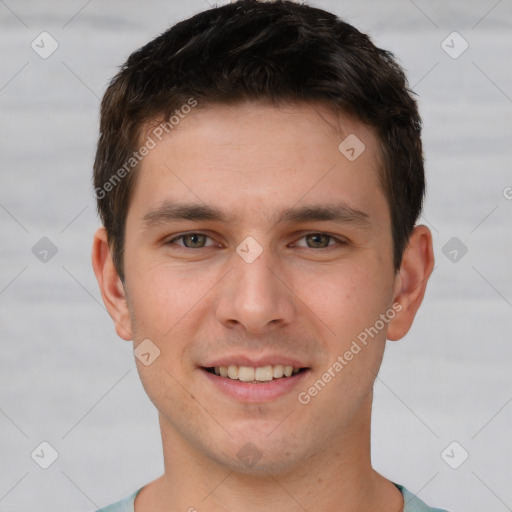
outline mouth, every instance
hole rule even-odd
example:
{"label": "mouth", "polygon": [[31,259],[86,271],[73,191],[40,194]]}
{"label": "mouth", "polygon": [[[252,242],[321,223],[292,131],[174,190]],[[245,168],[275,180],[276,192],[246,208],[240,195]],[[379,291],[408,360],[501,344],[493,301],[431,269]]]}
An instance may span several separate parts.
{"label": "mouth", "polygon": [[238,402],[249,403],[268,403],[289,394],[293,389],[305,386],[300,384],[312,370],[310,367],[295,366],[279,364],[260,366],[249,366],[229,364],[224,365],[200,367],[201,372],[207,379],[213,387],[212,389],[216,390]]}
{"label": "mouth", "polygon": [[216,376],[247,383],[259,384],[268,382],[279,379],[286,379],[310,369],[305,367],[296,367],[289,365],[278,365],[269,365],[257,367],[232,365],[226,366],[204,367],[202,369]]}

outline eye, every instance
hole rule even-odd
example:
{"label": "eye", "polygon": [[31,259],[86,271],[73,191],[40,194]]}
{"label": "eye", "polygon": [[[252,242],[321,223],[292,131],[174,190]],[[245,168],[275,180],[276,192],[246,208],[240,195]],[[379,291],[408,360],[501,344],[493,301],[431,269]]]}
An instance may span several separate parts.
{"label": "eye", "polygon": [[[209,244],[205,244],[208,239],[212,240],[207,235],[200,233],[186,233],[178,236],[168,241],[167,244],[173,244],[190,249],[196,249],[211,246],[216,244],[213,241]],[[176,243],[179,239],[184,243]]]}
{"label": "eye", "polygon": [[346,243],[341,240],[336,238],[331,235],[323,233],[312,233],[302,237],[300,240],[306,240],[305,244],[298,243],[295,245],[302,247],[314,248],[319,249],[326,248],[335,244],[342,245]]}

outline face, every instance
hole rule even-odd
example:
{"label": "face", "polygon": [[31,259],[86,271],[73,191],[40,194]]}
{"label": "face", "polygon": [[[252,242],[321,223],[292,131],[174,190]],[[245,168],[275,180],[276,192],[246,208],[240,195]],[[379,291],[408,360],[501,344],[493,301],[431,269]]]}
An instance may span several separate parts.
{"label": "face", "polygon": [[[339,449],[367,423],[372,385],[381,362],[387,331],[402,307],[396,303],[400,282],[394,270],[389,208],[379,181],[379,142],[367,126],[347,118],[339,119],[317,104],[276,108],[260,104],[215,107],[193,111],[144,158],[128,211],[125,237],[126,315],[117,316],[125,337],[150,350],[149,365],[136,360],[144,388],[159,411],[163,436],[230,469],[252,473],[285,473],[339,445]],[[356,160],[338,145],[351,134],[366,146]]]}

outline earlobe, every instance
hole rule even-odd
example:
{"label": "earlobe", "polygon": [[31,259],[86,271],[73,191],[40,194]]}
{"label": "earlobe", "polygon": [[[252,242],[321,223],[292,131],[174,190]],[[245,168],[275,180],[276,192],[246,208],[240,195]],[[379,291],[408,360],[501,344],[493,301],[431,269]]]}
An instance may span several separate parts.
{"label": "earlobe", "polygon": [[405,336],[412,325],[415,316],[423,300],[428,280],[434,267],[434,260],[431,231],[425,226],[421,225],[415,227],[403,255],[401,265],[395,281],[394,303],[401,305],[400,313],[389,323],[387,334],[388,340],[398,340]]}
{"label": "earlobe", "polygon": [[91,258],[93,267],[99,286],[104,304],[115,325],[118,336],[127,341],[132,339],[131,325],[127,302],[124,287],[114,266],[105,228],[101,227],[95,233],[93,242]]}

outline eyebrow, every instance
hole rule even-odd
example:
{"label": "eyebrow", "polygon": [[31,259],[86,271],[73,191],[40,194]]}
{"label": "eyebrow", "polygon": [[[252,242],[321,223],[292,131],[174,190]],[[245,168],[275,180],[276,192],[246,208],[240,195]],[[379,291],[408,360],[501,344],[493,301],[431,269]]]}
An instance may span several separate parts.
{"label": "eyebrow", "polygon": [[[275,224],[284,222],[291,223],[322,221],[330,221],[342,224],[355,224],[363,226],[370,226],[370,216],[364,212],[341,203],[339,204],[327,204],[289,208],[278,214],[272,215],[269,220]],[[165,201],[159,206],[145,214],[142,219],[143,224],[149,228],[153,226],[179,220],[198,221],[214,221],[224,223],[228,223],[234,219],[234,215],[228,215],[217,207],[205,204],[184,203]]]}

